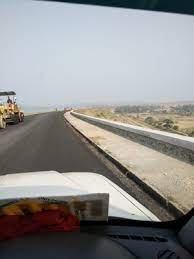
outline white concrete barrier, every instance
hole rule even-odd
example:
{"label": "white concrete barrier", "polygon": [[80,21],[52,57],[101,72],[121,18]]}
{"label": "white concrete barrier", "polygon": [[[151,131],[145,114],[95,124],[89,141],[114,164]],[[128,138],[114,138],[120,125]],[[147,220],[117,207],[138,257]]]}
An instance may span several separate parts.
{"label": "white concrete barrier", "polygon": [[190,137],[182,136],[177,134],[160,131],[131,125],[123,123],[108,120],[85,115],[75,112],[71,112],[72,115],[76,117],[96,125],[107,129],[124,137],[129,138],[137,142],[139,142],[145,145],[153,148],[157,150],[187,162],[194,163],[194,138]]}

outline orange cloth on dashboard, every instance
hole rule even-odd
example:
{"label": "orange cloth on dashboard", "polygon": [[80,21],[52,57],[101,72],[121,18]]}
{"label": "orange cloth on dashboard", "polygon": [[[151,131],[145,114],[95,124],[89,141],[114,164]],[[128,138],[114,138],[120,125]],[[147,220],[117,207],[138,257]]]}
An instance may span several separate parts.
{"label": "orange cloth on dashboard", "polygon": [[24,216],[20,215],[7,216],[0,216],[0,240],[3,240],[15,237],[20,236],[27,233],[44,232],[65,231],[75,231],[79,230],[80,226],[80,224],[79,219],[75,216],[71,214],[69,214],[65,216],[63,212],[60,210],[55,210],[51,211],[48,211],[38,212],[34,214]]}

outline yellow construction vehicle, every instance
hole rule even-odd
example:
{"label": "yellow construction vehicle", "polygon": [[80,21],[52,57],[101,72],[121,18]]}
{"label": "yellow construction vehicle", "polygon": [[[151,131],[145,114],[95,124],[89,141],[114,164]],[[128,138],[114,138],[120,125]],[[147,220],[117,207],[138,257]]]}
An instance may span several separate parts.
{"label": "yellow construction vehicle", "polygon": [[6,113],[4,105],[1,103],[0,104],[0,128],[4,128],[2,129],[6,128]]}
{"label": "yellow construction vehicle", "polygon": [[16,100],[16,93],[13,91],[9,91],[7,92],[0,92],[0,97],[7,97],[7,101],[5,102],[4,103],[1,99],[0,106],[0,128],[6,128],[6,125],[9,124],[17,124],[24,121],[24,115],[23,111],[21,111],[20,107],[17,105]]}

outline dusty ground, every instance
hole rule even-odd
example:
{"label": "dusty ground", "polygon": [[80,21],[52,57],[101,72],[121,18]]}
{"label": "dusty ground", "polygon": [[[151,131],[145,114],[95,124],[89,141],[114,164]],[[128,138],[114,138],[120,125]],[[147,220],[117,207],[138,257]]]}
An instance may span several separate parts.
{"label": "dusty ground", "polygon": [[194,166],[178,160],[142,145],[126,139],[122,137],[81,120],[74,117],[68,114],[67,117],[70,122],[84,134],[91,139],[107,152],[127,167],[131,171],[153,188],[159,192],[168,200],[169,200],[185,212],[191,209],[194,205]]}
{"label": "dusty ground", "polygon": [[144,122],[145,118],[150,116],[154,118],[156,120],[161,120],[167,118],[168,118],[172,119],[179,128],[179,130],[174,132],[175,133],[185,133],[185,129],[192,128],[194,127],[194,116],[182,116],[174,114],[164,114],[144,113],[139,113],[138,115],[135,113],[126,114],[122,114],[114,113],[114,108],[89,108],[87,109],[81,109],[80,112],[84,114],[101,118],[109,119],[115,121],[117,121],[134,125],[158,130],[159,129],[155,127]]}

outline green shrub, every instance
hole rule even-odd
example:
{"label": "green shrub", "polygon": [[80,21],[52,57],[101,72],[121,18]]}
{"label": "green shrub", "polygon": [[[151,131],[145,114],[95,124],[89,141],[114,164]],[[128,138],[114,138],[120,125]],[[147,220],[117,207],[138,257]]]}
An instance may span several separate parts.
{"label": "green shrub", "polygon": [[174,125],[173,128],[174,130],[178,130],[179,129],[178,125]]}

